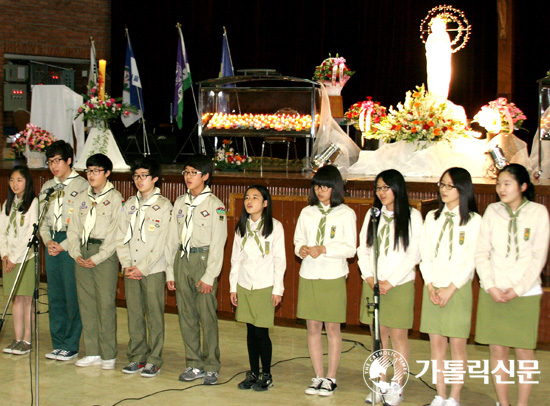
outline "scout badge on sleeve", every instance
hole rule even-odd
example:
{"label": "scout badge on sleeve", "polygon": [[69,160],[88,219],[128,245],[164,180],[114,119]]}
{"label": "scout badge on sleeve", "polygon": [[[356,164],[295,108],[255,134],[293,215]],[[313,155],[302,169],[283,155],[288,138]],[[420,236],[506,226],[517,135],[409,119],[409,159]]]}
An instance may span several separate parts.
{"label": "scout badge on sleeve", "polygon": [[220,207],[216,209],[216,212],[219,216],[220,221],[223,221],[226,211],[224,207]]}

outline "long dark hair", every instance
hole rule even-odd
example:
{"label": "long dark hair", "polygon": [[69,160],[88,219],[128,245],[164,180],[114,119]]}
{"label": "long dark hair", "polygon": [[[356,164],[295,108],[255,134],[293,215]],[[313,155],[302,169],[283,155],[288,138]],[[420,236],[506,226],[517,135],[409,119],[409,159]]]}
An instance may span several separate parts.
{"label": "long dark hair", "polygon": [[[471,212],[479,213],[475,197],[471,176],[469,172],[466,169],[458,167],[454,167],[446,170],[442,175],[440,179],[441,183],[443,178],[447,173],[451,177],[454,187],[459,191],[459,203],[460,225],[464,225],[467,224],[471,217]],[[439,207],[435,214],[433,218],[438,219],[442,212],[445,205],[441,198],[441,194],[438,195]]]}
{"label": "long dark hair", "polygon": [[262,214],[263,222],[263,226],[261,234],[264,237],[268,237],[273,231],[272,202],[271,196],[269,190],[265,186],[259,185],[252,185],[247,188],[243,196],[243,206],[239,220],[235,227],[235,231],[239,236],[243,237],[246,233],[246,229],[247,221],[250,216],[246,210],[245,203],[246,205],[246,194],[249,190],[253,189],[257,189],[260,193],[264,201],[267,201],[267,206],[263,208]]}
{"label": "long dark hair", "polygon": [[[21,205],[19,209],[20,212],[25,213],[28,211],[33,201],[36,196],[34,189],[33,179],[30,172],[29,168],[26,166],[15,166],[11,171],[9,175],[9,179],[15,172],[19,172],[25,179],[25,189]],[[5,214],[9,216],[11,208],[15,195],[11,188],[9,186],[5,210]]]}
{"label": "long dark hair", "polygon": [[506,166],[501,170],[499,171],[499,175],[504,172],[508,172],[517,182],[520,188],[523,184],[527,184],[526,190],[522,192],[522,196],[526,198],[531,201],[534,201],[535,191],[535,187],[531,180],[528,172],[526,168],[519,164],[511,164]]}
{"label": "long dark hair", "polygon": [[308,198],[308,205],[315,206],[319,204],[319,200],[315,191],[315,186],[324,186],[332,188],[330,202],[331,207],[335,207],[338,206],[344,202],[344,183],[339,170],[334,165],[327,165],[320,168],[316,173],[311,180],[311,185],[310,194]]}
{"label": "long dark hair", "polygon": [[[374,182],[375,191],[377,186],[378,180],[381,179],[389,186],[395,196],[394,207],[394,250],[398,248],[400,242],[406,252],[409,244],[410,213],[410,209],[405,180],[401,173],[393,168],[382,172],[378,174]],[[372,221],[368,226],[367,235],[367,246],[370,247],[373,245],[374,235],[377,231],[378,226],[378,222],[373,225]],[[376,193],[373,207],[380,209],[382,208],[382,203]]]}

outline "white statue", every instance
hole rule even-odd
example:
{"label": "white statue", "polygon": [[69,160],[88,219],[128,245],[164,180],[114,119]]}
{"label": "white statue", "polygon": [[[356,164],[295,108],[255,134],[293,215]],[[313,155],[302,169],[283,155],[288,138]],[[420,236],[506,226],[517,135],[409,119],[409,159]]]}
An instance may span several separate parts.
{"label": "white statue", "polygon": [[452,49],[450,37],[446,30],[446,21],[442,18],[438,16],[432,19],[431,24],[431,32],[428,36],[426,43],[427,73],[428,91],[433,95],[444,100],[448,99],[450,81],[451,77],[451,61]]}

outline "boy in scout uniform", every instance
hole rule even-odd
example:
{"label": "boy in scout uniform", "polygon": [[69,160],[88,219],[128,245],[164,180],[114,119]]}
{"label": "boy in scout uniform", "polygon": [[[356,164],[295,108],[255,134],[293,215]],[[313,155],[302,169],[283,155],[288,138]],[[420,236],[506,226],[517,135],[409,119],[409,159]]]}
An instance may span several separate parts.
{"label": "boy in scout uniform", "polygon": [[153,377],[158,374],[163,363],[162,354],[164,339],[164,317],[166,272],[167,264],[164,249],[169,227],[172,204],[168,199],[162,196],[158,187],[161,174],[160,164],[148,158],[140,158],[134,163],[132,170],[134,183],[138,190],[137,195],[130,198],[123,207],[117,234],[117,253],[124,273],[125,291],[130,338],[127,353],[130,363],[122,369],[125,374],[135,374],[141,372],[141,377]]}
{"label": "boy in scout uniform", "polygon": [[[40,235],[46,249],[45,262],[47,277],[50,333],[52,339],[53,351],[46,354],[46,358],[54,360],[65,361],[76,358],[78,354],[79,344],[82,327],[77,298],[74,263],[68,252],[67,229],[75,210],[75,197],[88,187],[88,182],[72,169],[73,157],[73,149],[71,145],[62,140],[52,143],[46,150],[47,163],[54,178],[46,182],[42,188],[42,192],[54,187],[59,188],[50,195],[45,214],[40,226]],[[41,194],[40,204],[42,208],[45,203],[44,194]]]}
{"label": "boy in scout uniform", "polygon": [[75,266],[78,299],[83,328],[83,336],[87,356],[78,360],[75,365],[82,368],[101,364],[102,369],[114,369],[117,352],[116,325],[116,306],[115,302],[118,278],[119,263],[116,253],[116,229],[121,212],[123,198],[109,180],[113,166],[111,160],[103,154],[96,154],[88,157],[86,173],[90,187],[75,198],[75,211],[67,232],[70,256],[76,261]]}
{"label": "boy in scout uniform", "polygon": [[[166,255],[171,261],[167,269],[167,288],[175,291],[181,331],[186,351],[186,368],[179,378],[183,381],[191,381],[199,378],[203,378],[203,383],[212,385],[217,383],[220,364],[217,313],[217,278],[221,271],[225,243],[227,236],[226,214],[224,204],[211,191],[209,185],[211,179],[213,167],[211,159],[204,155],[196,154],[187,161],[183,172],[187,193],[177,198],[172,215]],[[201,350],[201,325],[204,345]]]}

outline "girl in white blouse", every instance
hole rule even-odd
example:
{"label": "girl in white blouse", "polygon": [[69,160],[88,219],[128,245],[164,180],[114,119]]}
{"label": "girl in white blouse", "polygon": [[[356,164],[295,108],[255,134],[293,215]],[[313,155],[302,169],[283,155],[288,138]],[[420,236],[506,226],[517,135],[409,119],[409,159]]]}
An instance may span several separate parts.
{"label": "girl in white blouse", "polygon": [[[269,335],[269,328],[274,326],[274,313],[282,298],[284,289],[283,284],[286,262],[283,225],[272,217],[272,203],[271,196],[267,188],[261,185],[254,185],[247,188],[240,218],[236,226],[231,258],[230,287],[230,300],[236,308],[236,320],[247,324],[247,345],[249,356],[250,370],[242,382],[237,385],[239,389],[253,389],[257,391],[265,391],[274,385],[271,373],[272,345]],[[260,374],[260,359],[262,364],[262,373]]]}
{"label": "girl in white blouse", "polygon": [[[420,259],[419,243],[422,226],[422,217],[419,211],[409,206],[405,180],[399,171],[392,169],[381,172],[375,179],[375,198],[373,206],[381,210],[378,223],[372,223],[370,209],[366,216],[360,234],[360,243],[357,251],[358,261],[363,281],[363,291],[361,305],[360,322],[372,325],[373,310],[367,307],[367,300],[373,303],[374,277],[374,261],[377,261],[377,265],[380,294],[380,335],[383,349],[389,349],[390,338],[394,349],[408,360],[409,352],[408,329],[412,328],[414,316],[414,290],[415,268]],[[403,391],[397,370],[390,386],[386,391],[371,393],[367,396],[366,403],[375,404],[382,401],[389,405],[397,405],[401,404]],[[375,251],[373,246],[375,232],[378,240],[378,258],[374,259]]]}
{"label": "girl in white blouse", "polygon": [[439,190],[439,209],[431,211],[426,215],[420,244],[421,256],[420,268],[425,284],[423,296],[420,331],[430,335],[431,359],[435,360],[437,369],[436,382],[437,393],[430,406],[458,406],[463,383],[458,382],[452,384],[449,398],[447,398],[443,372],[448,342],[449,342],[453,361],[462,362],[462,370],[466,369],[467,356],[466,347],[471,328],[472,298],[471,282],[473,278],[475,269],[474,257],[481,218],[478,212],[471,177],[467,170],[457,167],[446,170],[438,182]]}
{"label": "girl in white blouse", "polygon": [[490,345],[491,365],[494,386],[498,400],[497,405],[509,405],[508,385],[509,375],[499,364],[509,367],[509,347],[515,348],[517,374],[520,378],[518,384],[518,398],[517,405],[527,405],[532,383],[530,378],[520,371],[533,366],[535,359],[534,348],[536,347],[542,292],[540,274],[547,259],[550,235],[549,216],[546,207],[534,202],[534,187],[530,180],[529,174],[523,166],[516,164],[511,164],[499,172],[496,188],[500,201],[489,205],[484,214],[476,254],[476,265],[481,284],[476,323],[476,342]]}
{"label": "girl in white blouse", "polygon": [[[349,271],[347,259],[356,256],[356,216],[354,211],[344,204],[344,183],[340,173],[336,167],[328,165],[320,168],[312,178],[308,206],[301,211],[296,227],[294,236],[295,254],[302,259],[298,291],[297,317],[307,320],[309,354],[316,377],[312,379],[312,383],[304,392],[310,395],[331,396],[336,388],[336,375],[340,358],[342,342],[340,323],[345,323],[347,302],[346,287],[346,278]],[[328,373],[324,375],[322,332],[324,323],[328,339]]]}
{"label": "girl in white blouse", "polygon": [[[12,169],[9,178],[9,184],[8,197],[2,208],[0,215],[0,253],[2,260],[4,291],[6,295],[10,293],[15,282],[16,277],[24,258],[28,243],[32,236],[33,226],[37,222],[38,210],[38,200],[35,195],[33,181],[29,169],[25,166],[17,166]],[[34,251],[31,250],[23,267],[19,282],[15,290],[12,308],[15,338],[9,346],[3,349],[4,353],[19,355],[30,353],[33,315],[32,300],[35,284],[35,266]]]}

